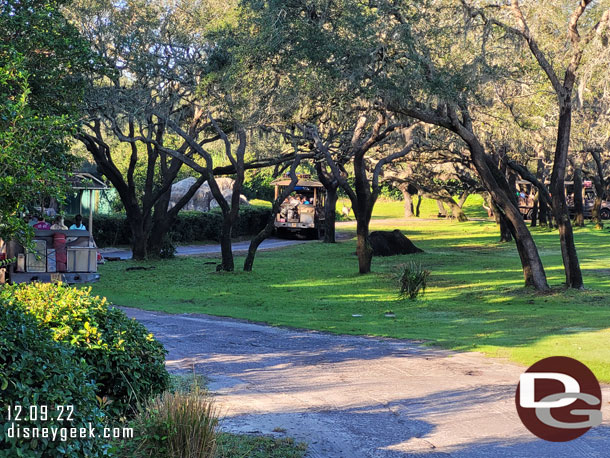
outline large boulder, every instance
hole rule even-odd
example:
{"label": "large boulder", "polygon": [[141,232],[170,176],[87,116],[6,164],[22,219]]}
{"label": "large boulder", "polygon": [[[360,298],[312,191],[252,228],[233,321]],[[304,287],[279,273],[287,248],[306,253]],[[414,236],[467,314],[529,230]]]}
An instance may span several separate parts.
{"label": "large boulder", "polygon": [[[197,211],[206,212],[218,205],[213,197],[208,183],[207,182],[200,186],[193,196],[183,208],[183,210],[190,211]],[[190,177],[175,183],[172,187],[169,208],[174,207],[181,198],[186,194],[196,181],[195,177]],[[231,199],[234,180],[230,178],[217,178],[216,181],[225,199],[229,200]],[[241,205],[249,205],[248,200],[242,195],[240,195],[240,201]]]}
{"label": "large boulder", "polygon": [[[230,203],[233,195],[233,193],[232,189],[227,189],[222,191],[222,194],[226,201]],[[249,205],[249,203],[247,199],[244,195],[240,195],[240,206],[245,205]],[[219,205],[216,200],[213,197],[209,204],[209,208],[212,209],[218,207]]]}
{"label": "large boulder", "polygon": [[420,253],[424,251],[415,246],[400,230],[396,230],[392,231],[375,231],[370,234],[369,238],[373,251],[373,256],[389,256],[409,254]]}

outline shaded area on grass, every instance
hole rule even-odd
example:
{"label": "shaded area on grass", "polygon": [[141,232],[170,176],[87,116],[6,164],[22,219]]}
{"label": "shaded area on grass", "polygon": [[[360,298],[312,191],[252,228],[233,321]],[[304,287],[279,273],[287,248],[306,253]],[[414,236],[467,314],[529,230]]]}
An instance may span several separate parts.
{"label": "shaded area on grass", "polygon": [[[217,273],[201,259],[187,258],[155,262],[155,272],[125,272],[125,268],[136,263],[110,263],[101,268],[102,278],[93,288],[96,294],[105,295],[116,304],[174,313],[202,313],[344,334],[363,334],[423,340],[449,349],[477,350],[529,364],[545,356],[556,355],[572,356],[587,364],[601,380],[610,381],[610,349],[605,344],[610,336],[610,276],[605,274],[609,260],[610,234],[586,228],[576,231],[576,240],[588,290],[584,292],[564,291],[561,286],[564,279],[557,233],[544,230],[533,231],[554,292],[543,296],[522,288],[523,279],[518,256],[513,244],[499,244],[496,224],[485,222],[453,223],[445,221],[413,221],[400,229],[427,253],[386,258],[375,258],[373,264],[374,275],[358,276],[354,240],[328,245],[316,242],[273,252],[260,253],[254,273]],[[417,301],[399,300],[397,276],[400,265],[414,258],[432,272],[426,295]],[[385,229],[393,226],[372,224],[375,229]],[[391,309],[396,318],[387,318],[383,315]]]}

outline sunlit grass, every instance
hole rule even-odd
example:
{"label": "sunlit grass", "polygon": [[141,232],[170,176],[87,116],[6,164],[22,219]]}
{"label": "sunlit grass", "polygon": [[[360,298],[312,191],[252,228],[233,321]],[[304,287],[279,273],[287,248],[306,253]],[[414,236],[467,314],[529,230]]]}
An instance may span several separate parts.
{"label": "sunlit grass", "polygon": [[[564,291],[564,279],[557,232],[540,229],[534,231],[553,291],[545,295],[523,288],[523,278],[514,244],[500,244],[495,224],[488,222],[453,223],[445,220],[425,221],[415,219],[383,224],[373,223],[372,229],[393,229],[398,225],[425,253],[416,255],[374,259],[372,275],[358,276],[354,240],[330,245],[317,242],[257,254],[253,273],[217,273],[209,258],[186,258],[137,264],[156,266],[152,271],[125,271],[133,262],[109,263],[101,268],[102,280],[93,286],[94,292],[106,296],[116,304],[172,313],[203,313],[345,334],[361,334],[413,339],[455,350],[474,350],[528,364],[546,356],[557,355],[573,356],[589,365],[601,380],[610,382],[610,252],[610,232],[586,228],[575,231],[587,291]],[[425,296],[415,301],[399,299],[397,278],[401,265],[414,259],[431,272]],[[384,313],[391,308],[396,318],[385,318]],[[238,257],[235,265],[240,266],[244,258]]]}

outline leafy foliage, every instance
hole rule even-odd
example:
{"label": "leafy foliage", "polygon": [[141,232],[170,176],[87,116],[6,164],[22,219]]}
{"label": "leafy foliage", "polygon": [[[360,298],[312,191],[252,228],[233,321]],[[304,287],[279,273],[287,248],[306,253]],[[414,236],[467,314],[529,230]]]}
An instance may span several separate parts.
{"label": "leafy foliage", "polygon": [[1,0],[0,5],[0,111],[0,211],[0,237],[7,239],[13,237],[27,239],[32,233],[19,217],[19,213],[52,197],[63,198],[65,173],[72,170],[73,162],[68,152],[67,138],[73,133],[78,113],[78,106],[84,92],[84,74],[95,65],[88,43],[81,38],[75,28],[68,23],[61,12],[63,0]]}
{"label": "leafy foliage", "polygon": [[121,310],[109,306],[104,298],[90,296],[90,289],[79,289],[58,285],[33,283],[28,285],[8,286],[0,290],[0,302],[21,308],[36,318],[40,324],[51,331],[53,339],[72,347],[77,357],[82,358],[92,369],[91,375],[96,383],[96,393],[106,406],[106,411],[115,416],[130,414],[137,404],[163,391],[169,383],[169,377],[164,365],[165,350],[142,325],[126,316]]}
{"label": "leafy foliage", "polygon": [[430,271],[423,268],[421,264],[411,261],[410,263],[405,265],[399,279],[400,285],[400,296],[403,298],[407,298],[412,300],[416,299],[418,295],[424,295]]}
{"label": "leafy foliage", "polygon": [[[49,330],[40,327],[34,318],[6,300],[7,291],[3,290],[0,303],[0,406],[2,413],[0,420],[0,456],[21,456],[31,458],[55,458],[100,457],[105,455],[106,447],[98,440],[93,438],[64,441],[45,439],[21,439],[8,437],[10,426],[25,428],[58,428],[87,427],[89,422],[96,429],[103,427],[103,414],[95,397],[95,386],[90,377],[91,367],[84,362],[73,348],[54,341]],[[28,418],[17,423],[8,420],[7,409],[18,405],[23,406],[23,416]],[[29,406],[36,406],[40,409],[43,405],[48,407],[48,419],[42,421],[42,414],[36,421],[29,418]],[[58,420],[59,411],[54,406],[74,405],[74,421],[68,421],[66,412],[63,420]]]}
{"label": "leafy foliage", "polygon": [[28,206],[39,203],[48,196],[58,196],[62,195],[65,171],[71,169],[71,159],[66,153],[65,138],[69,131],[68,119],[64,116],[40,116],[29,107],[30,93],[28,74],[24,68],[24,59],[10,49],[0,46],[0,98],[3,102],[0,107],[0,238],[9,239],[15,236],[25,240],[32,232],[19,217],[19,212],[26,210]]}
{"label": "leafy foliage", "polygon": [[258,199],[272,201],[274,197],[274,190],[270,183],[274,180],[272,171],[267,169],[263,169],[261,170],[246,171],[246,178],[243,185],[242,192],[248,199]]}

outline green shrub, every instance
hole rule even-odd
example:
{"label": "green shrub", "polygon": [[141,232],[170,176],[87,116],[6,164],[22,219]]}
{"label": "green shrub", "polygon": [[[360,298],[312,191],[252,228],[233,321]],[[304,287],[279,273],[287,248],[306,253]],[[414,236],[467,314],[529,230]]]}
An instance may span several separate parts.
{"label": "green shrub", "polygon": [[[52,458],[67,457],[102,457],[107,448],[98,438],[69,438],[63,441],[56,439],[62,436],[61,429],[55,440],[42,438],[34,439],[23,437],[25,428],[87,428],[89,422],[99,433],[103,427],[103,415],[95,396],[95,386],[89,377],[90,367],[76,355],[74,349],[54,341],[49,330],[39,327],[35,319],[18,308],[3,301],[0,306],[0,457]],[[8,407],[22,406],[24,412],[28,412],[28,421],[13,422],[8,420]],[[55,406],[74,405],[73,421],[56,420],[60,412]],[[21,427],[22,438],[9,437],[10,427]],[[37,421],[29,418],[30,405],[39,414]],[[43,419],[43,406],[47,406],[47,420]]]}
{"label": "green shrub", "polygon": [[242,192],[249,200],[256,199],[266,200],[268,201],[274,199],[274,188],[271,184],[274,179],[272,170],[268,169],[255,169],[246,171],[246,179],[243,185]]}
{"label": "green shrub", "polygon": [[[188,243],[212,240],[219,240],[222,224],[222,215],[220,210],[216,208],[208,212],[200,212],[188,211],[180,212],[170,230],[173,243]],[[116,214],[114,215],[94,215],[93,232],[94,238],[98,246],[130,245],[131,241],[131,233],[125,214]],[[241,206],[239,217],[233,229],[233,236],[237,237],[256,234],[263,228],[270,214],[270,207],[251,206]]]}
{"label": "green shrub", "polygon": [[199,458],[210,458],[215,456],[218,427],[218,416],[213,402],[206,392],[196,388],[191,391],[166,392],[147,402],[133,421],[134,431],[137,441],[129,443],[124,443],[121,451],[123,456],[142,458],[146,457]]}
{"label": "green shrub", "polygon": [[97,394],[106,403],[106,411],[116,417],[133,413],[137,404],[165,390],[169,382],[169,377],[164,365],[165,351],[162,345],[138,322],[127,317],[121,310],[108,306],[104,298],[92,297],[89,289],[78,289],[60,285],[34,283],[27,285],[9,286],[0,291],[0,301],[19,306],[35,317],[41,325],[51,330],[53,339],[71,346],[78,357],[82,358],[91,366]]}
{"label": "green shrub", "polygon": [[422,268],[422,265],[413,261],[403,267],[402,273],[399,279],[400,285],[400,296],[403,298],[415,299],[420,294],[424,294],[427,284],[427,280],[431,272]]}

